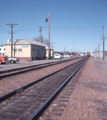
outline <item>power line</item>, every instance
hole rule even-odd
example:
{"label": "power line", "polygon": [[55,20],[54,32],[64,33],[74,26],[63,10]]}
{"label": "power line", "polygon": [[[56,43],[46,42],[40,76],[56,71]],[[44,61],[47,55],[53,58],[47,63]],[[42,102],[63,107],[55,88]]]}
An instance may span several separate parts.
{"label": "power line", "polygon": [[[101,28],[103,26],[93,26],[91,27],[49,27],[52,29],[87,29],[90,28],[88,29],[95,28]],[[14,32],[20,31],[24,31],[28,30],[39,29],[41,27],[35,27],[37,28],[31,28],[19,30],[18,30]],[[48,30],[48,27],[42,27],[43,28],[47,28]]]}
{"label": "power line", "polygon": [[1,33],[7,33],[9,31],[4,31],[6,32],[0,32]]}
{"label": "power line", "polygon": [[16,32],[29,30],[38,29],[40,27],[36,28],[31,28],[19,30],[15,31]]}
{"label": "power line", "polygon": [[6,27],[0,26],[1,28],[8,29]]}
{"label": "power line", "polygon": [[18,34],[29,37],[30,38],[32,37],[27,34],[25,34],[18,32],[16,33]]}
{"label": "power line", "polygon": [[93,28],[101,28],[103,26],[94,26],[90,27],[52,27],[50,28],[57,29],[87,29],[90,28],[88,29]]}
{"label": "power line", "polygon": [[[102,28],[102,26],[92,26],[90,27],[49,27],[52,29],[85,29],[98,28]],[[35,29],[39,29],[41,27],[39,27],[34,28],[29,28],[20,30],[16,30],[15,32],[22,31],[32,30]],[[48,30],[48,27],[42,27],[43,28],[47,28]],[[1,27],[7,29],[7,28],[0,26]],[[107,28],[107,26],[104,27]],[[1,31],[0,33],[2,33]]]}

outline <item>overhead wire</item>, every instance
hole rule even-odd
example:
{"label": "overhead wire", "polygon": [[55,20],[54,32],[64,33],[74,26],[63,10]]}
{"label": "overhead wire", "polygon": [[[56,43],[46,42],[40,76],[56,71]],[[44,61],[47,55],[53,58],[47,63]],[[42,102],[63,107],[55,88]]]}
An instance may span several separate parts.
{"label": "overhead wire", "polygon": [[40,27],[35,27],[37,28],[31,28],[19,30],[17,30],[14,32],[20,31],[24,31],[29,30],[38,29]]}
{"label": "overhead wire", "polygon": [[[95,28],[101,28],[103,26],[93,26],[91,27],[49,27],[52,29],[87,29],[90,28],[88,29]],[[39,29],[39,27],[35,27],[37,28],[31,28],[19,30],[18,30],[14,32],[20,31],[24,31],[28,30]],[[49,28],[47,27],[41,27],[44,28]]]}
{"label": "overhead wire", "polygon": [[0,32],[1,33],[8,33],[8,31],[4,31],[6,32]]}
{"label": "overhead wire", "polygon": [[[49,27],[52,29],[85,29],[98,28],[102,28],[102,26],[92,26],[90,27]],[[15,32],[26,31],[35,29],[39,29],[39,27],[34,27],[36,28],[30,28],[19,30],[13,31]],[[1,33],[9,33],[6,31],[4,32],[0,32]],[[41,27],[43,28],[47,28],[48,30],[48,27]],[[104,26],[104,28],[107,28],[107,26]],[[7,28],[0,26],[1,27],[7,29]]]}
{"label": "overhead wire", "polygon": [[93,28],[101,28],[103,26],[95,26],[91,27],[52,27],[50,28],[59,29],[87,29],[90,28],[88,29]]}
{"label": "overhead wire", "polygon": [[19,31],[16,33],[24,36],[31,37],[28,35],[24,35],[26,34],[20,33]]}
{"label": "overhead wire", "polygon": [[0,26],[0,28],[8,29],[6,27]]}
{"label": "overhead wire", "polygon": [[[101,28],[102,26],[93,26],[91,27],[49,27],[52,29],[86,29],[97,28]],[[14,32],[20,31],[24,31],[36,29],[39,29],[39,27],[34,27],[36,28],[29,28],[25,29],[17,30]],[[7,28],[0,26],[1,27],[7,29]],[[44,28],[49,28],[47,27],[41,27]],[[107,26],[105,26],[103,27],[107,28]],[[1,31],[0,33],[2,33]]]}

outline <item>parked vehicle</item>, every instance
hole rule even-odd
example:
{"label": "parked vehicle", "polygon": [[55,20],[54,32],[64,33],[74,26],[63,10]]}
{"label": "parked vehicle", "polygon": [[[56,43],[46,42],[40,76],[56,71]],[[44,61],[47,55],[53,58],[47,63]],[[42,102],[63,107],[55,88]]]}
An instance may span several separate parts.
{"label": "parked vehicle", "polygon": [[73,57],[73,55],[70,55],[70,57]]}
{"label": "parked vehicle", "polygon": [[0,64],[4,63],[4,64],[8,62],[13,63],[15,63],[19,61],[19,59],[17,58],[9,58],[9,57],[5,55],[1,55],[0,58]]}
{"label": "parked vehicle", "polygon": [[64,55],[64,58],[68,58],[72,56],[69,55]]}
{"label": "parked vehicle", "polygon": [[4,64],[8,61],[8,57],[3,55],[1,55],[0,58],[0,64],[4,63]]}
{"label": "parked vehicle", "polygon": [[15,63],[19,61],[19,59],[17,58],[8,58],[8,62],[13,63]]}
{"label": "parked vehicle", "polygon": [[54,59],[62,59],[63,57],[63,55],[59,54],[54,54]]}
{"label": "parked vehicle", "polygon": [[87,57],[90,57],[90,52],[87,52]]}

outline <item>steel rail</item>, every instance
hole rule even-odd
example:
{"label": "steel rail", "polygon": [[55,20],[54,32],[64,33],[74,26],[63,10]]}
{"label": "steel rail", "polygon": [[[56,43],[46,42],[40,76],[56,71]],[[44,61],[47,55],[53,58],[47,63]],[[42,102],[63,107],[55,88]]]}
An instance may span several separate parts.
{"label": "steel rail", "polygon": [[37,120],[42,114],[50,104],[55,98],[64,87],[70,80],[78,71],[83,65],[87,60],[87,59],[73,72],[65,81],[53,94],[40,106],[35,113],[32,113],[34,114],[27,119],[29,120]]}
{"label": "steel rail", "polygon": [[[16,71],[14,72],[1,75],[0,74],[0,78],[2,78],[14,75],[26,72],[32,70],[39,69],[53,65],[59,64],[64,62],[68,62],[68,61],[81,58],[82,57],[71,59],[60,61],[54,62],[42,64],[32,66],[21,68],[14,69],[8,70],[5,71],[8,72],[16,70],[20,70],[21,71]],[[1,73],[5,73],[2,71],[0,71]],[[32,69],[32,67],[33,67],[33,68]],[[24,70],[23,71],[23,69],[24,69]]]}
{"label": "steel rail", "polygon": [[82,58],[81,60],[80,60],[65,67],[60,69],[45,76],[38,79],[23,86],[10,92],[6,94],[1,96],[0,98],[0,102],[2,102],[7,99],[8,99],[13,96],[17,94],[17,93],[21,93],[20,94],[26,89],[29,87],[30,87],[35,84],[50,76],[54,74],[59,72],[64,69],[77,63],[83,60]]}
{"label": "steel rail", "polygon": [[80,58],[84,58],[82,57],[76,57],[78,58],[73,58],[65,60],[58,61],[47,63],[40,64],[36,65],[33,65],[21,68],[17,68],[13,69],[0,71],[0,73],[4,73],[16,70],[27,69],[25,68],[35,67],[43,65],[50,64],[48,65],[58,64],[72,60],[79,59]]}

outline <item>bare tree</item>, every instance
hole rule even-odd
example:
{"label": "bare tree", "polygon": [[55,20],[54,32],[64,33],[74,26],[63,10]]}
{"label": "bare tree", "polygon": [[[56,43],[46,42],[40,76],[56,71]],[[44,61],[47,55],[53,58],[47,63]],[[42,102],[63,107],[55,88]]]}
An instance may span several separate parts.
{"label": "bare tree", "polygon": [[40,35],[40,36],[37,37],[39,38],[33,38],[35,41],[43,43],[44,42],[44,38]]}
{"label": "bare tree", "polygon": [[45,45],[49,46],[49,40],[45,39],[44,42]]}
{"label": "bare tree", "polygon": [[45,40],[40,34],[40,37],[39,35],[37,39],[36,37],[32,39],[35,41],[40,42],[48,46],[49,46],[49,42],[46,38]]}

